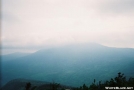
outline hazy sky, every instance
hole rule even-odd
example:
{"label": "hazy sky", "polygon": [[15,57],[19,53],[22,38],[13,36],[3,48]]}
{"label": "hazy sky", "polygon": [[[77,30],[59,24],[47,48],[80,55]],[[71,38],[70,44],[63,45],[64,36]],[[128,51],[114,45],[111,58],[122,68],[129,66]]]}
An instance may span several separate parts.
{"label": "hazy sky", "polygon": [[114,47],[125,47],[134,48],[134,0],[1,0],[2,10],[2,16],[1,20],[2,24],[1,31],[2,35],[1,36],[1,41],[3,46],[2,51],[3,49],[3,53],[8,53],[18,51],[35,51],[42,48],[60,45],[63,45],[75,43],[85,43],[92,42],[99,43],[103,45]]}

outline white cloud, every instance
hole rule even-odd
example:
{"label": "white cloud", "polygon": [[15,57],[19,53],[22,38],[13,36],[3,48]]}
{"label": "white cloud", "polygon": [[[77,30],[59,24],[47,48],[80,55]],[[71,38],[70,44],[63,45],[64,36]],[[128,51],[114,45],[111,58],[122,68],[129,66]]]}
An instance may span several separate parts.
{"label": "white cloud", "polygon": [[2,0],[2,35],[1,37],[3,46],[8,47],[26,47],[40,47],[47,46],[60,45],[72,43],[85,42],[94,42],[99,43],[110,46],[125,47],[133,47],[134,49],[134,43],[132,39],[134,38],[133,33],[134,25],[133,20],[134,22],[134,9],[133,0],[100,0],[102,1],[94,0],[39,0]]}

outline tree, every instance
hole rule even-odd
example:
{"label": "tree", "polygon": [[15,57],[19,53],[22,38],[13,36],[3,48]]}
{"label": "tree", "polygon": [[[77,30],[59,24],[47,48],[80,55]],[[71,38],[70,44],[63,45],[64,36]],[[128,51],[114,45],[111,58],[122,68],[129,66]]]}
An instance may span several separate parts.
{"label": "tree", "polygon": [[26,84],[25,88],[26,90],[30,90],[31,86],[31,83],[30,82]]}
{"label": "tree", "polygon": [[[26,85],[25,87],[26,90],[35,90],[36,89],[36,86],[33,87],[31,87],[31,83],[29,82]],[[31,89],[30,89],[31,88]]]}

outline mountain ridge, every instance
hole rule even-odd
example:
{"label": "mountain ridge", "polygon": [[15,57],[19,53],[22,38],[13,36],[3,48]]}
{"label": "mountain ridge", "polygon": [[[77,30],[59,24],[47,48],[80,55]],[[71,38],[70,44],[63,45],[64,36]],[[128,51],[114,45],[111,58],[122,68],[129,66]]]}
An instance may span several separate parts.
{"label": "mountain ridge", "polygon": [[[126,75],[130,76],[134,75],[134,70],[133,72],[134,64],[134,49],[121,49],[105,47],[106,46],[95,44],[80,44],[76,45],[73,45],[48,49],[42,50],[40,50],[32,54],[28,55],[24,57],[9,61],[10,62],[4,62],[2,71],[3,81],[5,81],[5,83],[10,80],[16,78],[27,78],[48,81],[56,80],[54,81],[68,85],[78,86],[84,83],[91,83],[93,79],[97,77],[98,80],[102,79],[101,78],[105,80],[106,79],[114,76],[114,73],[116,73],[120,71],[125,73]],[[101,76],[96,76],[99,75]]]}
{"label": "mountain ridge", "polygon": [[[5,84],[1,89],[0,87],[0,90],[25,90],[25,85],[26,87],[27,83],[30,83],[31,85],[31,87],[35,87],[38,89],[36,90],[40,89],[43,90],[40,88],[45,88],[45,89],[51,85],[52,84],[57,84],[54,82],[48,82],[36,80],[32,80],[28,79],[18,78],[19,79],[14,79]],[[74,88],[74,87],[63,85],[60,84],[60,87],[63,88]]]}

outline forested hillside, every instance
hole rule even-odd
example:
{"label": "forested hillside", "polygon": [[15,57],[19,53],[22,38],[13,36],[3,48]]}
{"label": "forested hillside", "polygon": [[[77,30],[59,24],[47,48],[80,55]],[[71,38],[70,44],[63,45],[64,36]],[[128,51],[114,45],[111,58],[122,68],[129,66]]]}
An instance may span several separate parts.
{"label": "forested hillside", "polygon": [[103,80],[103,81],[116,76],[116,73],[121,72],[122,72],[128,77],[134,76],[134,49],[128,48],[116,48],[106,47],[98,44],[90,43],[88,44],[82,44],[70,45],[62,47],[40,50],[36,52],[26,56],[6,61],[3,58],[2,63],[2,83],[3,85],[9,81],[13,79],[20,78],[32,79],[37,80],[41,80],[51,82],[54,80],[55,82],[65,84],[65,85],[78,86],[82,85],[83,83],[87,84],[91,84],[94,79],[99,80],[97,81]]}

